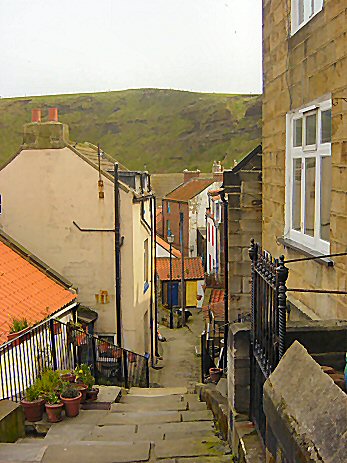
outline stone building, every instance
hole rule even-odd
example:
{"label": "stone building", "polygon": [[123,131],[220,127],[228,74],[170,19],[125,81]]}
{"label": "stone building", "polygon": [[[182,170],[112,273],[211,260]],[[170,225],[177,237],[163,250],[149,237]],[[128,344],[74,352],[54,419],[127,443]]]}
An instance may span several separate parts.
{"label": "stone building", "polygon": [[[262,239],[264,248],[276,257],[283,254],[287,260],[308,257],[317,257],[313,260],[288,264],[289,272],[288,288],[346,291],[347,277],[346,256],[327,258],[326,255],[346,252],[347,246],[347,47],[346,39],[347,25],[346,1],[342,0],[290,0],[263,0],[263,69],[264,85],[263,108],[263,216]],[[320,294],[305,292],[288,292],[288,298],[291,308],[291,318],[329,319],[327,318],[347,318],[347,296],[340,294]]]}
{"label": "stone building", "polygon": [[228,202],[228,230],[229,294],[229,320],[233,321],[246,316],[250,310],[250,259],[248,253],[251,238],[261,242],[262,212],[262,148],[260,144],[232,169],[223,171],[223,186]]}

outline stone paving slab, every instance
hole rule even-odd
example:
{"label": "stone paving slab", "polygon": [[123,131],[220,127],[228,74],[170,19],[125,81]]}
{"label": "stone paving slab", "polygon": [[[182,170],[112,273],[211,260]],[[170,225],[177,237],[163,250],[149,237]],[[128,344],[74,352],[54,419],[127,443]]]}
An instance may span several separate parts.
{"label": "stone paving slab", "polygon": [[172,440],[157,442],[154,448],[154,453],[157,458],[169,458],[188,457],[211,456],[220,456],[225,454],[225,447],[217,437],[212,436],[206,439],[197,437],[198,438],[182,439],[179,442],[179,446],[176,441]]}
{"label": "stone paving slab", "polygon": [[183,421],[209,421],[213,420],[213,415],[212,411],[208,410],[204,409],[206,410],[195,411],[191,411],[191,410],[181,412],[182,420]]}
{"label": "stone paving slab", "polygon": [[76,425],[85,424],[89,424],[87,425],[93,424],[95,425],[110,412],[102,410],[80,410],[78,417],[70,418],[64,416],[62,421],[57,423],[51,424],[50,428],[65,427],[67,426],[72,428]]}
{"label": "stone paving slab", "polygon": [[167,396],[167,397],[163,396],[153,397],[144,397],[127,395],[120,398],[120,403],[129,404],[144,405],[152,407],[154,410],[158,406],[162,405],[173,406],[182,403],[186,403],[184,395]]}
{"label": "stone paving slab", "polygon": [[[147,411],[151,410],[162,411],[183,411],[188,410],[188,401],[181,402],[176,401],[173,403],[170,402],[167,404],[163,402],[153,404],[153,402],[148,403],[148,398],[147,400],[137,403],[117,403],[111,404],[111,412],[139,411]],[[203,408],[206,409],[206,404]]]}
{"label": "stone paving slab", "polygon": [[162,463],[226,463],[226,462],[230,463],[232,462],[231,457],[230,455],[222,455],[224,456],[219,456],[215,457],[211,456],[204,456],[189,458],[182,458],[166,459],[162,459],[156,460]]}
{"label": "stone paving slab", "polygon": [[115,386],[108,386],[96,385],[98,386],[94,386],[99,388],[99,392],[97,400],[97,402],[116,402],[120,397],[121,396],[122,388]]}
{"label": "stone paving slab", "polygon": [[48,446],[43,445],[41,440],[41,442],[37,444],[36,443],[30,444],[31,443],[14,444],[0,443],[0,463],[17,462],[41,462],[42,457],[47,447]]}
{"label": "stone paving slab", "polygon": [[62,421],[59,427],[58,423],[52,426],[47,434],[44,439],[44,442],[46,445],[54,443],[72,443],[81,440],[86,436],[94,429],[95,425],[93,424],[74,424],[71,422],[67,424]]}
{"label": "stone paving slab", "polygon": [[150,442],[135,443],[129,446],[128,442],[123,443],[91,442],[86,442],[66,446],[58,445],[49,445],[43,456],[42,463],[60,463],[64,462],[73,463],[127,463],[148,461],[150,453]]}
{"label": "stone paving slab", "polygon": [[168,434],[166,433],[184,432],[188,433],[194,431],[203,431],[208,430],[213,432],[214,430],[213,422],[202,421],[204,422],[188,422],[170,423],[154,424],[149,427],[144,424],[138,426],[137,431],[138,436],[145,436],[148,432]]}
{"label": "stone paving slab", "polygon": [[186,387],[176,387],[154,388],[147,388],[131,387],[128,394],[129,395],[140,397],[160,397],[174,395],[178,395],[187,394],[188,391]]}
{"label": "stone paving slab", "polygon": [[158,423],[181,422],[181,415],[179,412],[171,411],[159,411],[157,412],[144,412],[140,413],[132,412],[123,412],[115,413],[117,412],[110,413],[99,421],[99,426],[113,425],[117,425],[136,424],[134,425],[145,424],[149,425],[153,424]]}
{"label": "stone paving slab", "polygon": [[126,441],[130,442],[138,440],[145,440],[149,441],[151,439],[139,439],[137,434],[135,432],[138,426],[134,425],[118,425],[114,426],[110,425],[111,426],[96,426],[91,429],[88,434],[85,435],[82,440],[89,441],[108,441],[113,442],[122,441]]}

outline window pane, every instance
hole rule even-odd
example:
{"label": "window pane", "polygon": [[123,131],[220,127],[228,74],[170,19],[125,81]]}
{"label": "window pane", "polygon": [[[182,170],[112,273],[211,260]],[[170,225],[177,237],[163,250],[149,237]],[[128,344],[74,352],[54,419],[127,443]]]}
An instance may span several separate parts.
{"label": "window pane", "polygon": [[292,227],[294,230],[301,231],[301,165],[302,161],[300,157],[300,159],[294,159],[293,168],[293,196],[292,219]]}
{"label": "window pane", "polygon": [[320,222],[320,236],[322,240],[329,241],[330,237],[330,217],[331,195],[331,180],[332,176],[331,167],[331,156],[324,156],[321,160],[321,187]]}
{"label": "window pane", "polygon": [[302,118],[298,119],[294,119],[293,122],[293,146],[296,147],[302,146]]}
{"label": "window pane", "polygon": [[312,145],[316,144],[316,114],[312,114],[308,116],[306,116],[306,127],[305,144],[308,145]]}
{"label": "window pane", "polygon": [[314,236],[315,208],[315,168],[316,162],[315,158],[306,158],[305,161],[305,226],[304,233],[311,236]]}
{"label": "window pane", "polygon": [[321,112],[321,142],[324,143],[331,142],[332,130],[332,113],[330,108],[329,110]]}

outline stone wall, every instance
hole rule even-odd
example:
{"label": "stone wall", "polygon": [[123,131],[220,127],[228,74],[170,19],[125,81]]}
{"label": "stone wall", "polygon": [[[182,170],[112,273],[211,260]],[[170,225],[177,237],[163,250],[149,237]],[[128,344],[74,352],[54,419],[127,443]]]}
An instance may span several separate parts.
{"label": "stone wall", "polygon": [[262,215],[261,194],[261,159],[259,156],[256,163],[252,171],[248,164],[244,168],[234,172],[234,169],[224,176],[224,186],[226,190],[228,202],[228,232],[229,246],[228,250],[229,270],[229,321],[237,320],[240,313],[250,313],[250,300],[251,261],[248,254],[251,238],[254,238],[257,242],[261,242],[261,219]]}
{"label": "stone wall", "polygon": [[[263,0],[263,69],[264,85],[263,108],[263,227],[262,232],[264,248],[276,257],[283,253],[290,259],[304,257],[296,251],[285,249],[277,240],[284,234],[285,203],[286,113],[309,103],[314,99],[330,94],[333,101],[332,114],[332,186],[330,240],[332,253],[345,252],[347,248],[347,101],[335,99],[347,96],[347,48],[346,44],[347,20],[346,0],[324,0],[324,9],[290,38],[290,1],[278,0]],[[290,265],[288,287],[314,287],[347,291],[347,266],[345,258],[336,258],[334,267],[331,268],[313,261]],[[319,318],[347,318],[347,296],[295,293],[295,297],[305,306],[314,311]]]}
{"label": "stone wall", "polygon": [[267,435],[270,435],[270,443],[267,439],[267,462],[327,462],[342,463],[346,461],[346,449],[347,441],[346,437],[347,423],[346,415],[347,405],[347,396],[317,364],[300,343],[296,341],[288,350],[281,360],[275,371],[271,374],[264,387],[264,409],[267,421]]}

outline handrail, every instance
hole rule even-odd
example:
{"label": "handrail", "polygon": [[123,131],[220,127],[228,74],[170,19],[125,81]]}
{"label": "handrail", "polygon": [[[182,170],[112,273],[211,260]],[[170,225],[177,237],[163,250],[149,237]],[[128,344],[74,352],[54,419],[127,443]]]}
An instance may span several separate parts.
{"label": "handrail", "polygon": [[0,399],[11,399],[17,401],[23,397],[25,391],[40,375],[45,368],[50,368],[57,370],[74,369],[78,364],[85,363],[89,365],[98,384],[115,385],[128,388],[132,386],[149,387],[149,363],[147,355],[138,354],[127,349],[122,348],[91,334],[87,333],[72,323],[64,323],[51,317],[27,330],[12,340],[0,345]]}

